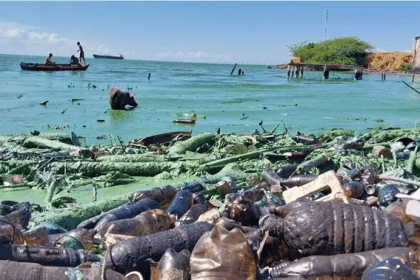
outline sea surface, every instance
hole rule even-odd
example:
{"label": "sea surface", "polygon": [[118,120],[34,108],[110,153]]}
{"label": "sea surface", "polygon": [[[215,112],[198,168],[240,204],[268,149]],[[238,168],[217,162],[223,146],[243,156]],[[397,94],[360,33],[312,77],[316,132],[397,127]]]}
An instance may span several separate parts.
{"label": "sea surface", "polygon": [[[44,58],[39,56],[0,55],[0,134],[28,133],[34,130],[45,132],[74,132],[83,139],[80,143],[88,145],[117,143],[119,138],[126,143],[131,140],[171,131],[191,131],[195,135],[206,132],[215,132],[219,127],[222,133],[248,134],[256,131],[271,130],[280,123],[276,132],[282,133],[285,125],[290,134],[300,133],[310,134],[333,128],[342,128],[365,132],[370,129],[393,127],[409,128],[417,126],[420,115],[420,95],[405,85],[403,80],[420,91],[420,81],[411,82],[411,75],[387,75],[385,82],[376,74],[363,74],[363,80],[353,81],[354,74],[330,72],[330,79],[323,81],[321,72],[306,71],[301,79],[287,79],[286,70],[269,69],[267,65],[238,65],[231,76],[234,64],[213,64],[127,60],[87,59],[88,71],[64,72],[24,71],[20,69],[20,62],[42,63]],[[111,110],[107,99],[109,88],[114,86],[132,92],[139,106],[133,110],[125,111]],[[181,118],[189,118],[194,113],[197,117],[195,125],[177,124],[172,121]],[[65,63],[69,59],[64,57],[54,57],[57,63]],[[240,68],[245,74],[237,76]],[[45,106],[39,104],[44,101],[49,101]]]}

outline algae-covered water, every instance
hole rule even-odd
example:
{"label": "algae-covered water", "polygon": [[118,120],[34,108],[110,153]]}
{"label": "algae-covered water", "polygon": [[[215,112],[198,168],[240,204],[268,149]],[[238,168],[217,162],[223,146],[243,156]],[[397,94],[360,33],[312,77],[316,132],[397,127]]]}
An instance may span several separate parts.
{"label": "algae-covered water", "polygon": [[[209,64],[124,60],[86,59],[90,66],[86,72],[34,72],[21,70],[19,65],[21,61],[43,63],[43,56],[24,56],[0,55],[0,117],[2,121],[0,134],[27,133],[32,130],[74,132],[79,136],[86,137],[82,144],[115,143],[118,136],[123,142],[169,131],[192,130],[193,136],[205,132],[215,132],[219,126],[222,132],[250,133],[257,129],[262,130],[258,123],[262,120],[264,129],[270,130],[283,120],[291,134],[300,131],[304,133],[315,133],[325,129],[337,127],[362,131],[377,127],[413,127],[417,124],[420,96],[401,82],[405,81],[418,89],[418,83],[411,84],[411,76],[387,76],[386,81],[381,81],[380,75],[364,75],[362,81],[353,81],[353,75],[344,73],[331,73],[329,81],[322,81],[320,72],[305,72],[303,79],[287,79],[285,70],[268,69],[268,65],[237,65],[233,75],[230,74],[234,64]],[[134,111],[110,111],[107,99],[108,89],[113,86],[133,92],[139,105]],[[187,118],[192,113],[206,117],[197,119],[195,125],[180,125],[172,122],[178,118]],[[57,63],[65,63],[69,58],[55,57]],[[237,75],[239,69],[244,70],[244,75]],[[39,104],[43,101],[49,101],[45,107]],[[278,132],[283,130],[282,123]]]}

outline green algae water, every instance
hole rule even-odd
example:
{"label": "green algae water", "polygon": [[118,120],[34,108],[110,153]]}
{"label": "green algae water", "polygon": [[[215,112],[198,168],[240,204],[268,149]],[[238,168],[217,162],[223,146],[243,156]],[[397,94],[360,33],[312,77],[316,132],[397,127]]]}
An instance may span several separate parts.
{"label": "green algae water", "polygon": [[[371,128],[401,127],[406,128],[416,127],[419,116],[420,95],[403,84],[404,80],[415,88],[420,88],[420,84],[411,82],[411,76],[387,76],[386,81],[381,81],[380,75],[363,74],[363,81],[353,81],[353,74],[330,72],[330,80],[322,81],[322,73],[305,71],[303,79],[287,79],[285,70],[274,70],[262,65],[238,65],[230,76],[234,64],[212,64],[124,60],[86,59],[90,65],[87,71],[75,72],[33,72],[20,70],[20,62],[43,63],[43,56],[0,55],[0,117],[2,121],[0,134],[25,133],[35,130],[46,132],[62,131],[73,132],[84,138],[82,145],[117,143],[118,136],[125,143],[130,140],[171,131],[192,130],[193,136],[205,132],[215,132],[219,126],[222,133],[251,133],[256,129],[262,131],[260,120],[265,130],[270,131],[283,120],[291,135],[298,131],[305,133],[315,133],[332,128],[343,128],[364,132]],[[139,107],[129,111],[111,111],[107,99],[109,88],[114,86],[134,93]],[[178,118],[186,118],[193,113],[205,117],[197,119],[195,125],[177,124],[172,122]],[[56,63],[66,63],[69,58],[55,57]],[[280,133],[284,130],[282,123],[276,132]],[[244,70],[244,75],[238,76],[238,69]],[[43,101],[48,101],[46,106],[39,105]]]}

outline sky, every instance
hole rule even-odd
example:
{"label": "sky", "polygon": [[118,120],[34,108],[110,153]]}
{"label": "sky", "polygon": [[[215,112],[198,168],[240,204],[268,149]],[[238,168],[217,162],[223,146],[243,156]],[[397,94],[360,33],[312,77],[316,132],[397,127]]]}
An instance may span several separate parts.
{"label": "sky", "polygon": [[79,40],[88,58],[95,54],[123,54],[126,59],[196,62],[275,64],[287,62],[291,56],[287,46],[304,42],[318,42],[336,37],[355,36],[373,45],[375,51],[412,51],[415,36],[420,36],[420,23],[417,12],[420,7],[420,2],[366,1],[362,2],[302,1],[293,2],[279,1],[171,1],[167,2],[151,1],[87,1],[77,2],[73,1],[19,2],[0,1],[0,54],[46,55],[51,52],[56,56],[69,57],[79,49],[76,44]]}

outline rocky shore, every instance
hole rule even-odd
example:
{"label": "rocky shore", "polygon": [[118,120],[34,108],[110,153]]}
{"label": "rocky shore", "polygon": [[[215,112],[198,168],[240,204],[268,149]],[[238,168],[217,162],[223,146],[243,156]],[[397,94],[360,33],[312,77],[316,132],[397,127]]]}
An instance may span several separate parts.
{"label": "rocky shore", "polygon": [[[412,54],[405,52],[378,52],[376,53],[370,53],[366,56],[364,65],[362,67],[363,73],[374,74],[379,74],[384,73],[393,75],[406,74],[410,74],[410,71],[403,71],[399,69],[402,64],[410,64],[412,61]],[[285,69],[289,68],[287,64],[280,64],[275,66],[275,69]],[[304,70],[310,71],[312,70],[305,67],[304,66]]]}

